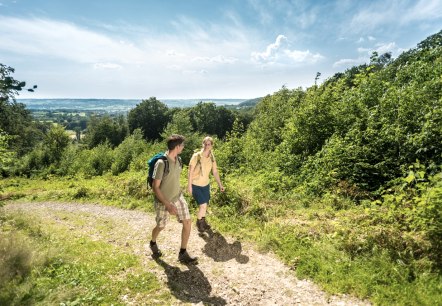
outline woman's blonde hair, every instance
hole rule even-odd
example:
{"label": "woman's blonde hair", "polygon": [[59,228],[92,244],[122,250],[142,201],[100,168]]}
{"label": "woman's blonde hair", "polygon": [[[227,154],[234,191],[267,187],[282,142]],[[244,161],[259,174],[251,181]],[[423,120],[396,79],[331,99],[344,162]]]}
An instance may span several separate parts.
{"label": "woman's blonde hair", "polygon": [[213,143],[213,138],[209,136],[208,136],[204,138],[202,142],[202,148],[204,149],[205,144],[210,141],[210,142],[213,146],[214,141]]}

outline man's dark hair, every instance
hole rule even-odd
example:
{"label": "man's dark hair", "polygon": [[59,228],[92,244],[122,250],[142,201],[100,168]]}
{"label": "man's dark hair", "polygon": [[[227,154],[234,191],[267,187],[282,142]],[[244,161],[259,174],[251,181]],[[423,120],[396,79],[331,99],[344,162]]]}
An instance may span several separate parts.
{"label": "man's dark hair", "polygon": [[176,146],[180,145],[185,141],[185,137],[181,135],[176,134],[172,134],[167,140],[167,144],[168,150],[173,150]]}

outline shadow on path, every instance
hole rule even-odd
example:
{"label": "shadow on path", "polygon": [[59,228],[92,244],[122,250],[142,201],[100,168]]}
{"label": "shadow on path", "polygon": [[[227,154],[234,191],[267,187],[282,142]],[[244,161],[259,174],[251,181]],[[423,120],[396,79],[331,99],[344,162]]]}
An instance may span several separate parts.
{"label": "shadow on path", "polygon": [[196,265],[192,264],[186,265],[187,270],[182,271],[179,267],[173,266],[169,264],[160,258],[152,256],[155,261],[163,268],[167,276],[167,284],[171,292],[175,297],[183,302],[190,303],[199,303],[201,302],[205,305],[226,305],[227,303],[223,298],[210,296],[212,288],[208,280],[200,269]]}
{"label": "shadow on path", "polygon": [[241,254],[242,250],[241,242],[236,241],[231,244],[228,243],[225,238],[221,234],[210,229],[204,233],[200,233],[199,236],[205,240],[206,244],[204,247],[203,252],[217,262],[224,262],[234,258],[236,259],[238,263],[245,264],[249,262],[249,257]]}

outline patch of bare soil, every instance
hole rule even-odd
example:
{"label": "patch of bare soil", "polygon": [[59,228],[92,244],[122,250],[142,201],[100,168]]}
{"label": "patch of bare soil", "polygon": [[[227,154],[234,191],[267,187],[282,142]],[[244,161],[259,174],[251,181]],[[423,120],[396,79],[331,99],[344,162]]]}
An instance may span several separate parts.
{"label": "patch of bare soil", "polygon": [[[349,296],[329,296],[311,281],[296,278],[293,271],[283,264],[271,253],[259,253],[254,246],[224,236],[215,230],[201,235],[197,231],[193,226],[188,248],[190,254],[199,258],[199,265],[182,265],[178,261],[182,225],[173,219],[161,233],[157,242],[164,255],[160,258],[152,258],[149,243],[151,231],[155,224],[154,215],[93,204],[57,203],[45,202],[47,203],[10,203],[4,207],[5,211],[18,211],[24,214],[29,214],[68,226],[73,232],[88,236],[94,239],[126,247],[140,258],[176,298],[176,304],[225,305],[370,305],[367,301],[362,301]],[[80,215],[80,221],[73,217]],[[155,267],[153,272],[151,266]]]}

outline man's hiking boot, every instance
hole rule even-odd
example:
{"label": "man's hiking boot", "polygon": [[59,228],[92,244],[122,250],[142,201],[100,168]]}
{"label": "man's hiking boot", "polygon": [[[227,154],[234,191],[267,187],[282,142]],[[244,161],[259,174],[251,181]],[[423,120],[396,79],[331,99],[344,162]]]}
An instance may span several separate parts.
{"label": "man's hiking boot", "polygon": [[191,257],[188,253],[187,251],[182,252],[184,253],[179,253],[178,259],[179,261],[180,262],[184,264],[196,264],[198,262],[198,258],[196,257]]}
{"label": "man's hiking boot", "polygon": [[162,256],[162,252],[159,249],[157,243],[154,243],[150,242],[150,248],[152,252],[152,255],[155,257],[160,257]]}

